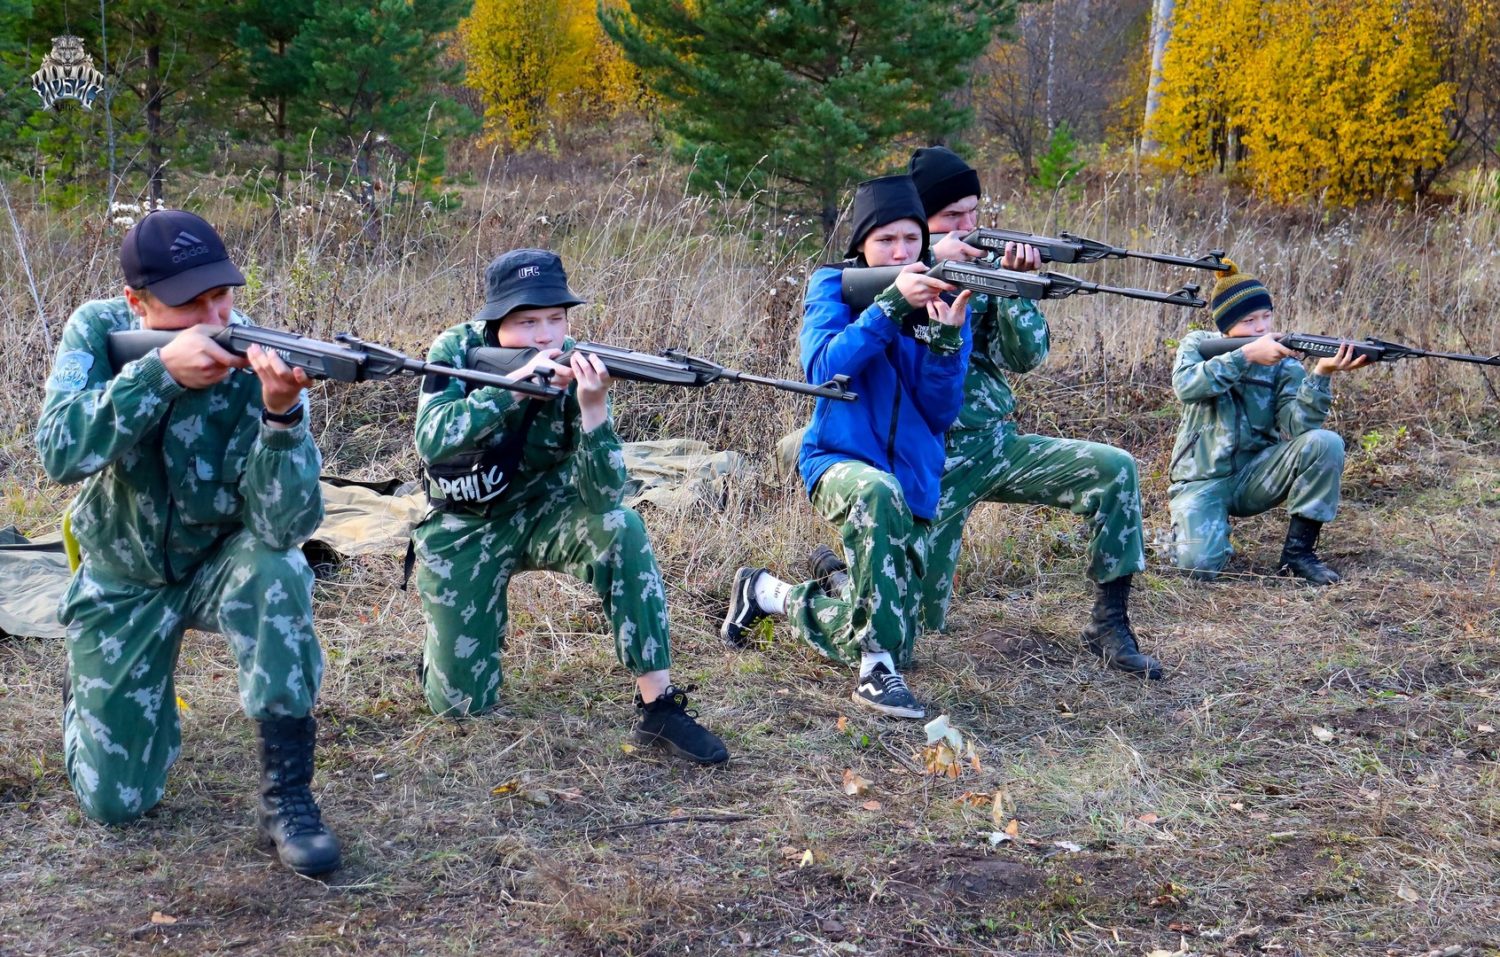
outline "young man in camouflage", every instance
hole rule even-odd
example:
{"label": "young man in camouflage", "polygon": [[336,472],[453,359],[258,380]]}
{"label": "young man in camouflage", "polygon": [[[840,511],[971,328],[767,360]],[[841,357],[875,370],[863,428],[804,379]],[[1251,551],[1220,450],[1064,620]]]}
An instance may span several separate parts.
{"label": "young man in camouflage", "polygon": [[607,402],[610,380],[597,357],[574,354],[566,363],[555,361],[569,345],[567,309],[582,302],[570,289],[560,258],[548,251],[522,248],[499,256],[486,270],[487,301],[472,321],[442,332],[430,350],[429,361],[465,369],[469,350],[482,346],[536,349],[535,356],[511,376],[519,380],[546,370],[552,384],[569,389],[561,399],[534,399],[495,387],[474,387],[444,375],[425,379],[416,424],[416,445],[428,471],[428,493],[435,512],[413,532],[418,584],[427,623],[422,675],[427,700],[434,713],[453,716],[479,714],[495,707],[502,682],[501,655],[508,621],[507,590],[513,573],[529,570],[563,571],[592,585],[612,622],[616,656],[636,677],[637,739],[703,765],[727,761],[725,744],[687,711],[687,692],[670,684],[668,622],[663,582],[639,514],[620,504],[627,480],[621,443],[613,428]]}
{"label": "young man in camouflage", "polygon": [[[1162,677],[1159,662],[1140,651],[1127,612],[1132,575],[1145,569],[1137,468],[1132,456],[1121,449],[1093,442],[1018,433],[1014,420],[1016,401],[1005,374],[1023,374],[1043,364],[1050,348],[1048,325],[1036,302],[976,296],[973,305],[975,346],[966,377],[962,412],[948,433],[941,496],[933,526],[923,600],[923,626],[931,632],[944,629],[964,527],[974,507],[981,502],[1051,505],[1068,508],[1088,521],[1090,532],[1086,574],[1098,585],[1091,620],[1083,632],[1084,641],[1112,667],[1154,679]],[[931,234],[946,234],[933,248],[933,259],[973,260],[984,252],[961,241],[960,235],[975,228],[981,191],[977,172],[944,146],[918,149],[910,160],[911,175],[920,192]],[[1033,246],[1008,245],[998,265],[1027,272],[1039,268],[1040,255]]]}
{"label": "young man in camouflage", "polygon": [[[233,308],[233,287],[245,284],[212,226],[190,212],[151,212],[126,234],[120,255],[126,284],[122,297],[83,304],[68,320],[49,380],[37,436],[42,463],[54,481],[85,484],[70,508],[71,526],[81,548],[81,563],[60,604],[70,663],[63,718],[66,770],[85,814],[104,823],[120,823],[139,817],[162,800],[168,770],[180,753],[180,728],[173,674],[184,628],[194,627],[227,635],[237,660],[241,706],[257,724],[263,773],[259,825],[286,864],[301,874],[322,874],[339,867],[339,844],[323,825],[310,789],[315,739],[314,705],[324,664],[313,629],[312,574],[299,548],[321,522],[320,456],[307,427],[303,404],[307,375],[256,346],[243,359],[221,349],[208,335],[225,324],[249,322]],[[107,348],[108,333],[139,328],[182,331],[165,347],[113,370]]]}
{"label": "young man in camouflage", "polygon": [[[728,645],[743,646],[756,622],[768,615],[785,617],[798,637],[833,660],[860,666],[852,700],[891,717],[924,718],[925,706],[912,694],[900,673],[899,657],[911,647],[919,622],[920,585],[927,559],[928,523],[936,511],[943,456],[943,434],[959,412],[964,369],[972,346],[966,324],[968,293],[960,293],[951,306],[939,297],[952,286],[923,275],[927,233],[920,200],[909,177],[894,175],[861,183],[852,206],[853,233],[845,262],[816,270],[808,283],[801,337],[802,362],[810,382],[847,374],[860,399],[848,403],[819,398],[801,446],[800,471],[816,512],[838,527],[850,565],[844,584],[835,586],[831,576],[793,586],[762,568],[739,568],[721,633]],[[907,269],[865,309],[856,315],[842,298],[842,267],[906,265]]]}
{"label": "young man in camouflage", "polygon": [[1232,554],[1228,517],[1254,516],[1284,502],[1291,518],[1277,569],[1315,585],[1335,584],[1341,577],[1318,557],[1315,548],[1322,525],[1336,517],[1345,447],[1340,435],[1322,428],[1332,403],[1331,375],[1367,364],[1346,345],[1336,356],[1318,360],[1310,376],[1295,354],[1275,339],[1271,296],[1257,278],[1240,272],[1231,264],[1216,283],[1210,307],[1220,335],[1256,339],[1238,350],[1204,360],[1199,347],[1217,333],[1197,330],[1181,340],[1174,367],[1172,387],[1185,406],[1171,461],[1170,507],[1174,530],[1174,562],[1201,579],[1215,579]]}

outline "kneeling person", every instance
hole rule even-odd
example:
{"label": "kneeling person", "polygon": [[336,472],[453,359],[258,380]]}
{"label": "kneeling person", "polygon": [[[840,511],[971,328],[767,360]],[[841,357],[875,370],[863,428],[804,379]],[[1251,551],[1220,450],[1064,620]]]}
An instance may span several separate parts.
{"label": "kneeling person", "polygon": [[[185,627],[224,633],[237,659],[241,706],[257,724],[263,771],[259,826],[286,864],[301,874],[321,874],[339,867],[339,844],[323,825],[311,791],[315,737],[313,710],[324,663],[313,628],[312,574],[298,546],[312,535],[324,515],[318,481],[321,459],[302,412],[306,373],[288,368],[274,353],[253,346],[245,359],[228,353],[208,337],[217,327],[249,321],[233,309],[233,287],[245,284],[212,226],[191,213],[166,209],[148,214],[125,235],[121,252],[125,284],[122,297],[85,303],[68,319],[48,386],[36,439],[44,467],[54,481],[85,483],[68,513],[82,556],[59,609],[67,634],[69,672],[63,718],[66,771],[85,814],[104,823],[135,820],[163,799],[167,772],[179,755],[181,738],[173,672]],[[165,347],[113,370],[107,347],[108,333],[134,329],[183,330]]]}
{"label": "kneeling person", "polygon": [[499,256],[486,270],[487,302],[472,321],[442,332],[430,350],[429,361],[463,369],[469,349],[483,346],[538,349],[537,356],[511,376],[519,380],[546,369],[553,385],[569,388],[563,399],[534,399],[494,387],[472,387],[446,376],[425,379],[416,425],[416,445],[428,469],[428,493],[436,511],[413,532],[419,588],[427,625],[422,673],[427,702],[440,715],[472,715],[494,708],[502,682],[501,655],[508,621],[507,592],[512,574],[530,569],[568,573],[592,585],[612,622],[617,658],[636,676],[639,742],[664,746],[681,757],[703,764],[723,763],[729,755],[722,741],[695,721],[684,690],[671,686],[667,612],[662,579],[639,514],[620,505],[627,479],[621,445],[611,423],[607,401],[610,380],[597,357],[573,355],[567,365],[554,361],[569,344],[567,309],[582,302],[569,288],[560,258],[547,250],[521,249]]}
{"label": "kneeling person", "polygon": [[1275,340],[1271,295],[1258,280],[1231,267],[1216,284],[1210,307],[1220,333],[1229,337],[1258,337],[1243,348],[1204,360],[1198,347],[1216,333],[1201,330],[1186,335],[1178,347],[1172,386],[1185,407],[1172,456],[1170,498],[1176,565],[1203,579],[1215,578],[1232,555],[1228,518],[1258,515],[1284,502],[1291,517],[1278,570],[1319,586],[1342,580],[1314,551],[1322,525],[1335,517],[1340,495],[1345,443],[1338,434],[1322,428],[1332,403],[1331,375],[1367,364],[1346,345],[1337,356],[1318,360],[1310,376],[1294,352]]}
{"label": "kneeling person", "polygon": [[[847,374],[859,401],[846,403],[819,398],[801,446],[800,471],[816,512],[839,528],[848,565],[847,577],[834,573],[826,559],[822,579],[791,586],[762,569],[739,569],[721,634],[729,645],[743,646],[753,625],[767,615],[786,616],[795,634],[829,658],[860,666],[852,700],[888,715],[921,719],[925,711],[898,671],[917,634],[930,521],[937,510],[944,456],[943,434],[958,416],[966,365],[972,345],[967,326],[969,292],[960,292],[950,305],[940,296],[952,286],[922,274],[928,236],[921,201],[909,176],[891,176],[861,183],[853,204],[854,233],[844,262],[816,270],[810,280],[804,304],[800,357],[810,382]],[[841,270],[848,266],[907,266],[873,304],[856,315],[842,298]]]}

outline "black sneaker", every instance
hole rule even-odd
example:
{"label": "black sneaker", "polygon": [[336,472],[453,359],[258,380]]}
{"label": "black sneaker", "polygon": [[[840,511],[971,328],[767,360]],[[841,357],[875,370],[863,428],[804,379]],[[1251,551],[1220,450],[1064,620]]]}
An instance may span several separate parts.
{"label": "black sneaker", "polygon": [[808,560],[812,573],[813,579],[817,581],[825,594],[831,597],[839,596],[849,581],[847,564],[828,546],[820,544],[814,547],[809,553]]}
{"label": "black sneaker", "polygon": [[687,692],[694,690],[693,686],[680,690],[670,684],[659,697],[647,705],[637,692],[635,703],[641,717],[634,731],[635,740],[640,744],[664,747],[678,756],[695,763],[707,765],[723,763],[728,760],[729,754],[722,740],[696,721],[697,712],[687,710]]}
{"label": "black sneaker", "polygon": [[875,665],[869,674],[861,679],[851,696],[852,700],[887,715],[912,719],[925,718],[925,707],[914,697],[902,676],[889,670],[883,662]]}
{"label": "black sneaker", "polygon": [[768,617],[756,600],[754,593],[754,585],[759,576],[767,573],[768,569],[743,567],[737,570],[733,583],[730,600],[721,629],[721,637],[726,644],[737,648],[745,646],[749,639],[749,634],[758,622]]}

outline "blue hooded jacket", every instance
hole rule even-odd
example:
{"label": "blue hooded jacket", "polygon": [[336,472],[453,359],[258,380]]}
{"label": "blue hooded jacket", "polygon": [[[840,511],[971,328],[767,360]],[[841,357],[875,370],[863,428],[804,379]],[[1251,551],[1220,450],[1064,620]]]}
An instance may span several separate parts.
{"label": "blue hooded jacket", "polygon": [[930,345],[903,333],[895,296],[884,294],[856,318],[842,299],[841,269],[825,266],[815,271],[808,284],[800,340],[802,366],[810,382],[823,382],[838,374],[850,376],[850,388],[860,396],[854,403],[818,398],[800,450],[799,468],[809,496],[824,472],[839,461],[854,460],[893,474],[903,490],[907,506],[916,517],[930,520],[935,514],[945,459],[944,434],[957,418],[963,401],[965,372],[972,347],[971,323],[967,322],[958,330],[943,326]]}

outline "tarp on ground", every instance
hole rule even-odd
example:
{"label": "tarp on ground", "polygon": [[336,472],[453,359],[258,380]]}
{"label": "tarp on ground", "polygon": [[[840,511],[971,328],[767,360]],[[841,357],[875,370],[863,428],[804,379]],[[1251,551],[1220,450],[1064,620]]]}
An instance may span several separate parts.
{"label": "tarp on ground", "polygon": [[[427,514],[427,503],[416,483],[361,482],[326,476],[322,483],[326,517],[309,544],[315,563],[328,561],[329,553],[344,558],[378,555],[404,556],[411,528]],[[712,451],[704,443],[686,438],[624,444],[626,465],[630,478],[624,503],[632,507],[647,505],[675,512],[701,503],[714,508],[722,508],[731,481],[746,474],[744,458],[734,451]],[[0,529],[0,635],[45,638],[63,637],[64,631],[56,616],[57,605],[71,575],[59,532],[29,542],[12,528]]]}

